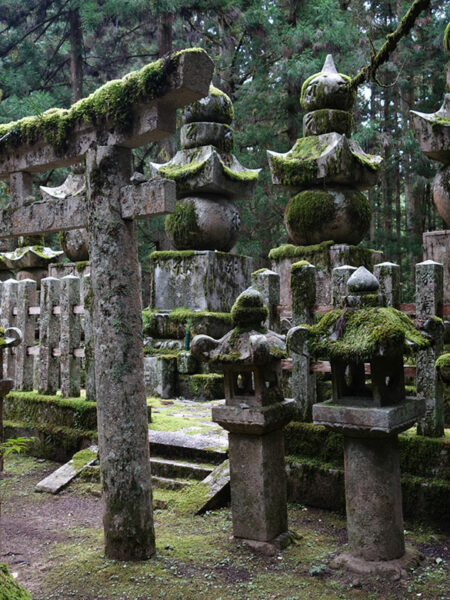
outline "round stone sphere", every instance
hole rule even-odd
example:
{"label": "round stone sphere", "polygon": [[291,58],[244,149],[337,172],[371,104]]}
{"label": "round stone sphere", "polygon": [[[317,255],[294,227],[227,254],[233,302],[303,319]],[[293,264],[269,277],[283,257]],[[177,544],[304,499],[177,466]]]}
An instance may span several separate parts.
{"label": "round stone sphere", "polygon": [[60,239],[60,244],[66,255],[70,260],[76,262],[89,260],[89,249],[88,244],[89,240],[87,231],[84,229],[77,229],[61,232]]}
{"label": "round stone sphere", "polygon": [[310,245],[332,240],[336,243],[358,244],[363,238],[370,226],[371,214],[370,204],[364,194],[356,190],[348,188],[322,189],[318,188],[303,191],[291,198],[286,208],[285,215],[285,225],[289,238],[295,245]]}
{"label": "round stone sphere", "polygon": [[229,96],[214,86],[210,86],[209,93],[206,97],[192,103],[183,110],[182,117],[182,122],[185,124],[196,122],[208,122],[221,123],[229,125],[233,122],[234,116],[234,111],[232,102]]}
{"label": "round stone sphere", "polygon": [[233,202],[222,196],[210,197],[196,197],[186,197],[178,202],[175,212],[166,217],[166,230],[176,249],[181,250],[189,249],[198,250],[217,250],[227,252],[233,247],[239,236],[241,222],[239,212]]}
{"label": "round stone sphere", "polygon": [[433,199],[438,212],[446,224],[447,227],[450,227],[450,166],[447,166],[438,172],[433,181],[433,186],[432,190],[433,194]]}

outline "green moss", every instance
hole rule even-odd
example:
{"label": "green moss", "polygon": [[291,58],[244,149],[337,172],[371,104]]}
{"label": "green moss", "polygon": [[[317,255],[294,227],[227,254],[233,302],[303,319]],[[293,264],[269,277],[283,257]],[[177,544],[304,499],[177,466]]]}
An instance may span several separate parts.
{"label": "green moss", "polygon": [[190,390],[194,398],[208,400],[212,400],[224,397],[224,378],[222,374],[212,373],[208,373],[206,374],[193,374],[190,380]]}
{"label": "green moss", "polygon": [[450,126],[450,118],[448,117],[434,117],[433,121],[432,122],[432,126],[446,126],[446,127]]}
{"label": "green moss", "polygon": [[365,153],[362,154],[354,152],[353,155],[356,160],[365,167],[366,167],[375,172],[379,170],[381,163],[378,156]]}
{"label": "green moss", "polygon": [[320,264],[328,267],[330,263],[329,256],[329,248],[336,242],[332,241],[325,241],[318,244],[303,246],[297,246],[290,244],[286,244],[276,248],[271,249],[268,256],[272,260],[276,260],[291,259],[299,257],[303,258],[306,257],[310,258],[312,263],[316,266]]}
{"label": "green moss", "polygon": [[271,155],[271,168],[274,177],[280,181],[283,185],[291,187],[304,187],[314,181],[317,176],[317,160],[328,146],[328,141],[320,140],[320,136],[309,136],[298,139],[295,145],[287,155]]}
{"label": "green moss", "polygon": [[230,125],[234,119],[234,110],[232,102],[229,96],[215,86],[211,85],[209,89],[209,98],[205,98],[191,103],[184,113],[188,118],[188,122],[203,121],[222,123]]}
{"label": "green moss", "polygon": [[445,353],[447,354],[443,354],[436,360],[435,364],[435,368],[438,369],[450,369],[450,353]]}
{"label": "green moss", "polygon": [[198,161],[194,160],[183,165],[173,164],[161,167],[159,170],[160,173],[163,177],[174,180],[178,182],[183,181],[200,173],[207,164],[207,160],[206,159],[202,161]]}
{"label": "green moss", "polygon": [[122,79],[108,82],[86,98],[79,101],[66,110],[54,108],[39,115],[0,125],[0,151],[26,144],[32,145],[43,139],[58,152],[64,151],[77,124],[86,123],[99,127],[107,124],[123,134],[127,132],[133,127],[136,105],[146,103],[165,94],[171,75],[175,72],[183,55],[188,52],[203,53],[203,50],[194,48],[175,53],[167,58],[156,61],[147,65],[140,70],[128,74]]}
{"label": "green moss", "polygon": [[79,261],[75,263],[77,272],[81,273],[84,272],[84,271],[89,264],[89,261],[87,260],[85,261]]}
{"label": "green moss", "polygon": [[221,161],[225,176],[234,181],[247,182],[252,182],[257,181],[259,175],[258,171],[254,170],[249,170],[235,171],[228,167],[225,163]]}
{"label": "green moss", "polygon": [[197,221],[197,216],[194,204],[187,202],[178,202],[174,213],[167,215],[165,223],[166,231],[173,241],[177,248],[189,249],[196,246],[196,237],[200,232]]}
{"label": "green moss", "polygon": [[44,245],[44,235],[28,235],[26,236],[20,236],[18,239],[18,246],[20,247],[37,246],[43,247]]}
{"label": "green moss", "polygon": [[267,319],[269,313],[267,308],[263,304],[262,298],[260,294],[251,288],[239,294],[231,310],[231,317],[234,327],[238,327],[251,328],[261,326],[263,322]]}
{"label": "green moss", "polygon": [[194,250],[180,250],[182,251],[174,250],[168,251],[156,251],[150,254],[150,261],[156,262],[160,260],[163,261],[172,259],[173,260],[179,260],[192,257],[196,254]]}
{"label": "green moss", "polygon": [[[428,348],[431,344],[430,339],[424,336],[414,325],[411,319],[396,309],[390,308],[366,308],[354,311],[336,309],[323,316],[317,324],[309,328],[310,332],[308,343],[310,352],[314,355],[334,359],[351,360],[369,360],[375,356],[379,356],[381,348],[384,355],[398,351],[399,347],[403,346],[403,352],[408,355],[412,349],[419,350]],[[343,330],[339,338],[336,334],[336,325],[341,316],[340,326]]]}
{"label": "green moss", "polygon": [[4,563],[0,563],[0,600],[32,600],[32,595],[15,581],[10,574],[7,565]]}
{"label": "green moss", "polygon": [[45,259],[49,261],[62,254],[62,251],[55,251],[51,249],[41,245],[36,245],[32,246],[24,246],[16,248],[14,251],[8,252],[3,252],[3,257],[10,261],[17,261],[21,259],[28,253],[32,253],[41,258]]}
{"label": "green moss", "polygon": [[71,427],[81,430],[88,430],[96,428],[97,421],[96,404],[79,398],[62,398],[58,396],[51,396],[43,395],[33,392],[11,391],[4,400],[4,413],[6,418],[33,424],[42,423]]}
{"label": "green moss", "polygon": [[311,266],[311,264],[309,261],[305,260],[301,260],[291,265],[291,274],[301,270],[303,266]]}
{"label": "green moss", "polygon": [[76,471],[80,471],[86,464],[96,459],[97,459],[97,453],[92,451],[88,449],[84,449],[74,454],[70,462]]}
{"label": "green moss", "polygon": [[288,203],[285,213],[285,222],[289,229],[304,240],[312,241],[316,235],[323,227],[333,221],[336,215],[336,207],[333,195],[324,190],[319,190],[304,191],[294,196]]}

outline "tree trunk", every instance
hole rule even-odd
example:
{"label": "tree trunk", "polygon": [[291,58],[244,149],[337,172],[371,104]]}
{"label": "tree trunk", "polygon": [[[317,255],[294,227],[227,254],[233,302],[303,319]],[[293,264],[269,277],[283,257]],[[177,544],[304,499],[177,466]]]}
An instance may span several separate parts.
{"label": "tree trunk", "polygon": [[83,37],[79,9],[78,8],[69,10],[70,42],[70,61],[71,79],[72,101],[73,102],[80,100],[83,96]]}

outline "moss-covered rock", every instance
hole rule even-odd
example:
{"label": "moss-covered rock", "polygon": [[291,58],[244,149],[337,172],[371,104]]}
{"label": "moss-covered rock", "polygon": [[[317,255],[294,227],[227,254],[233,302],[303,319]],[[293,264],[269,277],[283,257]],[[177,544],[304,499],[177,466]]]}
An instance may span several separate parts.
{"label": "moss-covered rock", "polygon": [[4,563],[0,563],[0,600],[32,600],[32,595],[15,581],[10,574],[7,565]]}
{"label": "moss-covered rock", "polygon": [[351,77],[337,72],[331,55],[328,55],[321,72],[315,74],[306,79],[302,86],[300,101],[303,109],[309,111],[321,109],[338,109],[346,111],[350,110],[353,106],[356,96],[356,91],[350,87]]}
{"label": "moss-covered rock", "polygon": [[230,125],[234,119],[234,111],[232,102],[229,96],[211,84],[209,91],[209,95],[191,104],[184,109],[183,114],[183,120],[185,124],[196,122],[215,122]]}
{"label": "moss-covered rock", "polygon": [[438,358],[435,364],[435,367],[438,373],[441,378],[446,384],[450,384],[450,353],[445,353]]}
{"label": "moss-covered rock", "polygon": [[356,244],[360,242],[370,226],[371,212],[370,204],[364,194],[355,190],[342,188],[329,190],[319,189],[306,190],[291,198],[286,208],[285,215],[285,225],[290,239],[295,243],[301,245],[316,244],[331,239],[338,243]]}
{"label": "moss-covered rock", "polygon": [[186,249],[195,248],[195,241],[200,232],[197,220],[197,215],[194,204],[189,202],[181,201],[177,203],[174,213],[170,214],[166,217],[165,226],[167,233],[173,241],[176,247],[180,249]]}
{"label": "moss-covered rock", "polygon": [[365,308],[358,310],[336,309],[323,316],[317,324],[309,328],[308,346],[312,355],[332,359],[353,360],[357,355],[361,361],[368,361],[381,354],[387,355],[391,352],[398,352],[399,347],[403,347],[403,353],[408,354],[413,350],[420,350],[428,348],[432,341],[417,329],[411,319],[396,309],[389,307],[380,308]]}
{"label": "moss-covered rock", "polygon": [[224,397],[224,378],[223,374],[211,373],[205,374],[195,374],[190,377],[190,397],[196,400],[207,401],[222,398]]}
{"label": "moss-covered rock", "polygon": [[327,109],[316,110],[306,113],[303,119],[303,135],[304,137],[336,132],[350,137],[353,126],[353,117],[350,112],[334,109]]}

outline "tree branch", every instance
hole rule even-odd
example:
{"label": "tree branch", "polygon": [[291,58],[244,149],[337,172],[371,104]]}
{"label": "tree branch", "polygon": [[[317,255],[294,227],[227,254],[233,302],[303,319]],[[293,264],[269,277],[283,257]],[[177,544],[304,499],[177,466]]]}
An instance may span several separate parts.
{"label": "tree branch", "polygon": [[400,40],[407,35],[414,25],[419,14],[430,7],[431,0],[415,0],[394,32],[386,36],[386,41],[378,52],[373,54],[369,65],[363,68],[351,81],[350,86],[354,89],[366,81],[372,80],[376,82],[376,72],[381,65],[388,61],[391,54],[396,48]]}

